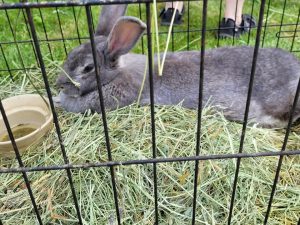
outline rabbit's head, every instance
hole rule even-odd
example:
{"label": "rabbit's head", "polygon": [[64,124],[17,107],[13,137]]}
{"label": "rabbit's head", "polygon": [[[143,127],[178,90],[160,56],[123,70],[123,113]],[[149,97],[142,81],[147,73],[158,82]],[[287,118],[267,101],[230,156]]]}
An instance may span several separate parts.
{"label": "rabbit's head", "polygon": [[[95,40],[97,60],[99,74],[101,78],[102,85],[106,85],[116,77],[119,75],[120,59],[121,56],[129,52],[143,33],[146,27],[144,23],[138,19],[133,17],[125,17],[126,5],[112,5],[103,7],[95,34]],[[81,96],[95,90],[97,86],[96,82],[94,60],[93,61],[92,48],[90,42],[87,42],[77,47],[70,52],[66,61],[63,66],[63,71],[57,79],[57,86],[59,86],[64,94],[74,97]]]}

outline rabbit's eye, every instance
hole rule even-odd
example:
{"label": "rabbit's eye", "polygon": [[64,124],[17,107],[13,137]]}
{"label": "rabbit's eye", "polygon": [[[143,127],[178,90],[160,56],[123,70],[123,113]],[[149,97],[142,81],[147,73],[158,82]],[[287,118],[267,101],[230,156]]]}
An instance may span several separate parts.
{"label": "rabbit's eye", "polygon": [[83,73],[87,73],[91,72],[94,68],[95,67],[91,64],[90,64],[86,66],[85,67],[83,71]]}

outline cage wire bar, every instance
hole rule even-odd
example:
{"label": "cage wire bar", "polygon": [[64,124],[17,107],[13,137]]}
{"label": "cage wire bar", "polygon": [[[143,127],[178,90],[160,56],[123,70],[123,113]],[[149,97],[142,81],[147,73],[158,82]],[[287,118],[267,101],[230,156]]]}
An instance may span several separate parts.
{"label": "cage wire bar", "polygon": [[[201,143],[200,143],[202,115],[202,111],[203,89],[204,70],[205,50],[205,41],[206,31],[207,9],[207,4],[208,4],[207,0],[203,0],[202,21],[202,28],[201,43],[200,64],[199,62],[200,69],[199,90],[198,88],[199,93],[198,98],[198,110],[197,123],[196,144],[196,155],[197,157],[200,153]],[[194,177],[193,200],[192,221],[192,225],[195,225],[196,219],[196,215],[197,193],[198,180],[199,166],[199,160],[195,161]]]}
{"label": "cage wire bar", "polygon": [[[21,70],[25,71],[25,72],[27,76],[27,69],[26,71],[25,66],[23,58],[20,50],[18,41],[17,41],[15,33],[12,27],[12,24],[9,17],[8,13],[6,9],[4,9],[6,18],[8,22],[10,30],[11,33],[13,38],[13,42],[9,43],[11,44],[15,44],[17,50],[17,54],[21,64]],[[10,72],[10,75],[11,73],[11,69],[9,69],[9,66],[6,60],[5,61],[7,65],[7,67]],[[2,51],[4,58],[5,56],[4,51]],[[27,42],[31,43],[32,41],[30,40]],[[12,80],[13,78],[13,76],[11,75]],[[4,44],[2,41],[2,45]],[[2,1],[3,3],[3,0]]]}
{"label": "cage wire bar", "polygon": [[[221,13],[222,15],[222,8],[223,0],[220,0],[219,9],[219,14],[218,21],[221,21],[222,17]],[[221,27],[220,26],[220,22],[218,25],[218,30],[217,31],[218,35],[216,36],[218,36],[217,41],[217,47],[221,46],[220,45],[220,36],[219,38]]]}
{"label": "cage wire bar", "polygon": [[[284,0],[283,8],[282,13],[280,25],[279,29],[279,33],[280,33],[282,28],[281,24],[283,23],[285,13],[286,5],[286,0]],[[277,39],[276,48],[278,48],[279,44],[279,40],[281,40],[279,38]]]}
{"label": "cage wire bar", "polygon": [[65,39],[62,28],[61,24],[61,20],[58,12],[58,7],[55,7],[56,15],[58,20],[59,30],[60,28],[61,40],[62,40],[65,54],[66,57],[68,54],[67,48],[66,46]]}
{"label": "cage wire bar", "polygon": [[[104,104],[104,100],[103,95],[101,83],[100,73],[98,65],[99,64],[95,45],[94,35],[94,31],[92,26],[91,11],[90,6],[86,6],[86,12],[91,44],[92,50],[93,60],[95,67],[95,72],[99,97],[101,112],[102,119],[105,138],[106,147],[108,155],[108,161],[112,161],[111,147],[109,137],[108,126],[106,117],[106,113]],[[114,199],[117,218],[118,225],[119,224],[121,224],[120,209],[119,211],[118,198],[116,184],[114,170],[113,166],[110,166],[110,172],[112,184]]]}
{"label": "cage wire bar", "polygon": [[[0,99],[0,109],[2,117],[4,122],[10,139],[14,150],[15,152],[16,158],[20,167],[24,167],[23,161],[22,160],[12,132],[11,128],[4,109],[1,98]],[[41,225],[43,224],[38,209],[35,198],[34,197],[32,189],[26,172],[22,172],[22,174],[28,193],[30,197],[31,202],[39,224]],[[1,222],[1,218],[0,220]]]}
{"label": "cage wire bar", "polygon": [[[74,6],[62,5],[64,6],[57,6],[57,4],[54,4],[56,9],[56,15],[58,20],[58,24],[62,37],[49,39],[46,29],[43,16],[41,12],[41,8],[31,3],[26,3],[27,5],[34,6],[38,8],[45,36],[45,38],[38,41],[42,42],[46,42],[49,50],[50,58],[53,59],[52,51],[50,45],[51,42],[63,42],[65,53],[67,53],[66,46],[66,41],[77,40],[79,41],[79,44],[81,44],[81,39],[86,40],[90,37],[80,37],[77,20],[74,9]],[[58,7],[72,7],[72,11],[74,19],[76,25],[76,29],[77,37],[69,38],[64,37],[63,31],[61,27],[61,19],[60,19]],[[293,25],[298,26],[299,20],[295,23],[291,24],[291,23],[282,24],[284,23],[276,24],[268,24],[270,4],[269,0],[266,18],[264,25],[264,31],[262,41],[262,47],[264,46],[264,42],[266,33],[266,28],[273,27],[280,27],[280,31],[276,35],[278,44],[281,38],[290,38],[296,35],[297,29],[285,31],[295,33],[291,36],[281,36],[280,33],[282,27],[288,27]],[[6,64],[6,69],[0,67],[0,72],[4,72],[8,71],[13,80],[13,72],[22,70],[26,72],[29,70],[40,69],[35,67],[26,67],[21,53],[18,53],[20,62],[21,64],[21,68],[9,68],[9,64]],[[188,25],[187,30],[172,30],[172,36],[176,33],[180,33],[187,32],[187,50],[189,50],[189,46],[190,33],[201,33],[201,29],[190,29],[189,22],[189,9],[188,12]],[[15,44],[18,52],[20,52],[19,48],[19,44],[31,43],[32,45],[32,40],[16,40],[12,41],[1,41],[0,45],[10,45]],[[6,12],[6,18],[8,21],[12,35],[15,36],[14,32],[11,26],[11,22],[9,17]],[[52,7],[53,3],[48,4],[40,2],[36,0],[36,3],[43,4],[43,7]],[[216,28],[206,28],[206,31],[220,31],[220,27]],[[74,2],[74,5],[78,6],[87,5],[91,5],[94,3],[86,4],[81,4]],[[250,36],[251,30],[249,30],[247,43],[249,44],[250,40]],[[251,10],[251,15],[253,15],[254,2],[253,0]],[[0,9],[5,4],[6,6],[10,4],[9,3],[0,3]],[[5,61],[5,54],[2,46],[1,52]],[[221,20],[221,6],[219,9],[219,20]],[[142,39],[142,53],[144,53],[144,49],[143,38]],[[300,52],[300,50],[294,50],[291,48],[290,52]],[[164,31],[159,33],[160,36],[168,33]],[[172,39],[172,50],[174,50],[174,42],[173,38]],[[281,21],[283,21],[285,10],[284,9]],[[20,5],[16,8],[20,9],[24,9]],[[219,46],[219,37],[218,39],[217,46]],[[220,0],[220,5],[222,4],[223,0]],[[294,45],[294,39],[291,44]],[[190,2],[188,0],[188,8]],[[141,9],[140,11],[140,19],[141,17]],[[4,8],[5,12],[8,9]],[[17,5],[15,3],[11,5]],[[255,27],[251,29],[255,29],[257,28]],[[139,7],[141,4],[139,2]],[[27,28],[29,26],[26,24]],[[251,23],[249,29],[252,25]],[[4,0],[1,1],[4,2]]]}
{"label": "cage wire bar", "polygon": [[6,68],[7,66],[7,70],[9,73],[9,75],[12,81],[14,81],[14,79],[9,66],[8,62],[4,53],[4,52],[1,42],[0,45],[1,52],[3,56],[3,58],[5,62]]}
{"label": "cage wire bar", "polygon": [[78,25],[78,21],[75,13],[75,9],[73,5],[72,9],[73,17],[75,21],[76,27],[76,31],[79,44],[82,44],[80,35]]}
{"label": "cage wire bar", "polygon": [[[149,0],[136,0],[115,1],[103,0],[44,2],[35,1],[37,2],[15,3],[6,3],[2,0],[3,4],[0,4],[0,10],[4,10],[8,21],[13,38],[13,42],[1,42],[0,47],[7,69],[2,71],[8,71],[12,79],[13,78],[12,71],[17,70],[24,70],[25,72],[29,69],[25,65],[18,45],[21,43],[31,43],[33,47],[36,59],[43,78],[53,116],[55,127],[64,161],[63,165],[29,167],[25,167],[23,163],[4,109],[0,97],[0,110],[13,146],[19,166],[18,168],[0,168],[0,174],[9,173],[21,173],[27,188],[33,208],[39,224],[43,224],[34,196],[27,173],[37,171],[66,170],[79,224],[83,224],[79,205],[72,177],[72,170],[76,169],[91,168],[109,167],[112,186],[117,221],[118,225],[122,224],[118,200],[118,191],[116,185],[114,169],[117,166],[140,165],[152,164],[153,168],[153,187],[155,224],[159,224],[157,169],[157,163],[176,162],[184,162],[188,161],[195,162],[194,174],[192,215],[191,222],[194,225],[196,221],[197,195],[197,179],[199,171],[199,161],[222,159],[237,159],[228,217],[228,224],[231,224],[237,187],[241,159],[248,158],[278,156],[278,161],[266,213],[263,224],[267,224],[271,210],[273,200],[275,193],[284,156],[300,155],[300,150],[286,151],[286,147],[291,128],[293,115],[299,95],[300,89],[300,78],[299,80],[293,104],[289,116],[289,120],[281,150],[277,152],[269,152],[243,153],[243,147],[246,131],[250,103],[258,53],[260,42],[263,47],[267,27],[279,26],[279,34],[284,26],[295,25],[294,35],[292,37],[291,51],[293,51],[293,47],[297,32],[300,14],[300,7],[296,24],[283,24],[286,5],[286,0],[285,0],[280,25],[268,25],[268,18],[271,0],[269,0],[266,15],[266,20],[263,27],[263,19],[266,0],[261,0],[259,15],[252,65],[244,116],[244,121],[241,133],[239,149],[238,153],[230,154],[206,155],[200,155],[201,143],[201,138],[202,96],[204,71],[205,49],[205,35],[208,30],[217,30],[221,29],[206,29],[207,8],[208,0],[203,0],[202,29],[193,29],[187,28],[187,39],[189,42],[191,32],[201,32],[201,52],[198,109],[196,140],[196,155],[188,157],[157,158],[156,139],[154,100],[153,79],[152,58],[151,19],[151,11],[150,4],[153,2]],[[91,11],[91,5],[126,4],[131,4],[138,3],[141,10],[141,3],[146,5],[147,38],[150,92],[151,131],[152,145],[152,158],[142,160],[114,161],[111,153],[108,127],[101,86],[101,80],[99,74],[98,62],[93,32],[94,33]],[[50,44],[51,41],[63,41],[66,56],[67,52],[65,41],[71,39],[78,40],[81,44],[81,40],[89,39],[91,42],[93,57],[96,70],[96,78],[100,104],[107,153],[109,162],[102,162],[79,164],[70,164],[64,145],[57,115],[55,111],[49,84],[45,65],[40,47],[40,42],[47,42],[49,51],[53,60]],[[77,38],[66,38],[64,37],[59,14],[57,9],[57,16],[59,23],[62,38],[54,40],[48,38],[41,9],[47,7],[73,7],[73,16],[76,23]],[[30,40],[17,41],[15,34],[11,26],[10,19],[7,12],[10,9],[21,9],[25,19],[24,9],[26,13],[29,25],[26,24]],[[80,37],[74,6],[84,6],[86,10],[86,18],[88,22],[89,37]],[[10,68],[5,56],[3,48],[5,44],[15,44],[17,49],[17,54],[21,61],[21,69]],[[45,34],[45,39],[38,40],[33,19],[31,13],[31,8],[38,8],[40,17],[42,18],[43,29]],[[188,11],[188,25],[190,22],[189,9]],[[251,16],[253,12],[254,2],[252,3]],[[278,47],[279,43],[280,35],[279,35],[276,46]],[[169,0],[159,0],[156,2],[165,2]],[[221,19],[221,8],[220,6],[219,16]],[[172,31],[172,34],[183,31]],[[250,32],[248,38],[248,44],[250,39]],[[265,28],[262,36],[262,28]],[[187,43],[187,49],[189,49],[189,43]],[[297,224],[300,225],[300,217]],[[0,225],[3,224],[0,218]],[[188,0],[188,10],[190,6]],[[172,48],[174,47],[172,38]]]}
{"label": "cage wire bar", "polygon": [[[45,36],[45,39],[40,39],[40,42],[45,42],[47,43],[51,59],[53,58],[52,51],[50,47],[50,42],[56,41],[60,42],[62,41],[64,46],[65,54],[67,53],[66,46],[66,40],[78,40],[80,44],[82,39],[90,39],[86,37],[81,38],[79,33],[77,21],[76,16],[74,10],[74,6],[72,6],[74,19],[75,20],[77,37],[75,38],[65,38],[61,26],[61,21],[57,4],[54,4],[56,9],[56,13],[60,29],[60,32],[62,36],[61,38],[50,39],[48,38],[46,29],[44,24],[44,20],[41,11],[41,7],[34,5],[35,7],[39,9]],[[269,0],[266,19],[264,26],[264,33],[263,37],[262,46],[264,46],[264,39],[266,32],[266,27],[275,27],[279,25],[281,33],[281,28],[285,26],[298,25],[298,23],[294,24],[274,24],[268,25],[268,18],[269,12],[270,2]],[[187,32],[187,42],[189,39],[190,33],[197,32],[201,33],[201,29],[190,29],[189,24],[189,10],[188,12],[188,26],[187,30],[172,30],[172,34],[177,33]],[[20,68],[13,68],[1,69],[0,67],[0,72],[9,71],[10,75],[12,71],[37,69],[33,67],[31,68],[23,66]],[[13,43],[17,44],[18,43],[29,43],[33,44],[31,40],[22,40],[16,41],[12,42],[2,42],[1,44],[5,45],[9,45]],[[215,28],[205,29],[208,31],[220,31],[220,27],[219,28]],[[278,44],[280,38],[286,38],[279,35],[276,35],[278,39],[276,40]],[[249,44],[250,39],[250,35],[251,29],[248,33],[248,39],[247,43]],[[253,14],[254,0],[252,3],[251,15]],[[43,7],[51,7],[51,5],[43,3]],[[76,2],[73,3],[77,6],[87,5],[89,4],[75,4]],[[6,15],[9,25],[11,24],[9,17]],[[291,52],[300,52],[300,50],[291,50]],[[3,3],[0,7],[0,10],[3,5],[8,5],[8,3]],[[221,7],[220,9],[219,16],[219,21],[221,17]],[[159,32],[160,35],[168,33],[166,32]],[[68,5],[63,5],[58,7],[68,7]],[[285,10],[283,10],[282,22],[284,16]],[[12,35],[14,35],[13,29],[11,28]],[[25,3],[28,4],[32,7],[32,3]],[[187,44],[187,51],[189,48],[189,44]],[[42,4],[37,0],[36,4],[37,3]],[[219,37],[218,42],[217,46],[219,46]],[[21,59],[19,60],[21,61],[23,60],[20,54]],[[288,31],[295,33],[294,29],[293,31]],[[188,7],[190,2],[188,0]],[[220,0],[220,4],[223,2]],[[143,45],[143,39],[142,41],[142,47]],[[3,53],[2,51],[2,55],[6,55]],[[250,24],[250,29],[252,25]],[[172,48],[174,47],[172,43]],[[233,42],[232,44],[234,44],[234,40]],[[173,44],[173,38],[172,41]],[[257,28],[252,28],[255,29]]]}
{"label": "cage wire bar", "polygon": [[[36,60],[37,63],[38,61],[38,59],[35,50],[34,52],[34,47],[33,42],[31,36],[31,34],[29,30],[28,23],[25,23],[28,36],[30,37],[30,43]],[[22,10],[18,12],[18,18],[20,15],[20,13],[22,13],[24,21],[26,21],[26,17],[24,11],[24,9],[20,9]],[[11,24],[10,19],[6,10],[6,15],[9,22],[9,25],[10,23]],[[13,30],[11,26],[11,25],[10,25],[11,31],[14,36],[15,36],[15,32],[13,32]],[[20,2],[26,2],[26,0],[20,0]],[[2,0],[2,3],[4,3],[4,0]]]}
{"label": "cage wire bar", "polygon": [[[299,97],[300,85],[300,79],[299,79],[296,92],[291,110],[290,111],[288,124],[285,135],[283,144],[281,150],[281,151],[285,151],[287,145],[289,134],[290,133],[293,120],[293,117],[297,103]],[[276,189],[282,164],[283,158],[283,156],[280,156],[279,158],[275,176],[272,187],[272,189],[269,201],[265,218],[264,223],[264,225],[266,225],[268,221],[269,216],[271,209],[272,204]]]}
{"label": "cage wire bar", "polygon": [[[153,80],[152,55],[152,48],[151,27],[151,14],[150,3],[146,3],[147,33],[148,56],[148,64],[150,92],[150,101],[151,121],[151,125],[152,147],[152,155],[153,159],[156,159],[157,154],[156,147],[156,138],[155,125],[154,96]],[[155,224],[158,224],[159,215],[158,214],[158,200],[157,179],[157,166],[155,162],[153,164],[153,182],[154,186],[153,188],[154,200],[155,220]]]}
{"label": "cage wire bar", "polygon": [[267,29],[266,29],[268,25],[269,14],[270,10],[271,0],[269,0],[268,3],[266,14],[266,20],[264,24],[264,30],[262,40],[261,46],[264,47],[266,33]]}
{"label": "cage wire bar", "polygon": [[[142,12],[141,3],[139,3],[139,17],[141,21],[142,19]],[[143,55],[144,53],[144,39],[142,35],[141,39],[142,53]]]}
{"label": "cage wire bar", "polygon": [[[31,13],[30,8],[26,8],[26,12],[28,20],[30,27],[31,33],[34,43],[36,53],[38,57],[40,67],[46,90],[50,105],[51,111],[53,116],[53,120],[55,125],[56,131],[60,145],[64,161],[67,165],[69,162],[69,160],[65,150],[65,147],[63,141],[60,127],[56,111],[55,110],[51,92],[48,80],[47,74],[44,63],[43,58],[38,40],[33,20]],[[72,194],[72,196],[76,210],[77,215],[79,224],[81,225],[83,224],[80,211],[78,200],[76,194],[72,176],[72,173],[70,169],[66,169],[68,179]]]}
{"label": "cage wire bar", "polygon": [[70,164],[72,163],[67,164],[47,166],[25,167],[0,169],[0,173],[14,173],[27,172],[42,171],[46,171],[68,169],[84,169],[102,167],[119,166],[142,165],[157,163],[185,162],[192,161],[201,161],[214,160],[231,159],[235,159],[242,158],[240,159],[253,158],[265,157],[288,156],[295,156],[300,155],[300,150],[290,150],[288,151],[269,152],[247,153],[223,154],[218,154],[204,155],[185,157],[170,157],[162,158],[134,160],[120,161],[98,162],[93,163],[75,164]]}
{"label": "cage wire bar", "polygon": [[[201,34],[202,30],[203,29],[197,29],[193,28],[195,29],[190,29],[186,30],[182,29],[183,30],[178,29],[173,31],[174,34],[179,33],[188,33],[186,32],[192,33],[196,33],[194,32]],[[39,39],[40,42],[50,42],[61,41],[64,39],[60,38],[45,39],[47,38],[43,39]],[[83,39],[84,40],[89,40],[89,37],[74,37],[72,38],[66,38],[63,40],[78,40],[78,41]],[[295,25],[295,26],[300,24],[294,23],[285,23],[281,25],[281,27],[286,27]],[[278,24],[269,24],[271,25],[267,25],[266,28],[279,27],[280,27],[280,25]],[[222,30],[219,28],[207,28],[206,31],[217,31]],[[0,43],[7,45],[15,43],[12,41],[4,41]],[[28,40],[20,40],[16,42],[19,43],[29,43],[32,41]],[[164,35],[168,33],[168,31],[161,31],[160,30],[159,35]],[[252,27],[252,29],[255,29],[255,27]],[[249,27],[251,26],[247,27],[245,28],[251,28]],[[290,30],[291,32],[294,30]],[[266,20],[267,22],[267,17]],[[1,11],[1,7],[0,8]],[[0,5],[1,6],[1,3]]]}
{"label": "cage wire bar", "polygon": [[298,13],[297,20],[295,28],[293,37],[291,46],[290,50],[292,53],[293,49],[295,40],[297,31],[298,31],[298,26],[300,19],[299,21],[300,17],[300,6],[299,8],[299,12]]}
{"label": "cage wire bar", "polygon": [[[239,153],[242,153],[243,149],[246,132],[247,125],[251,99],[255,73],[258,54],[260,42],[260,38],[262,26],[263,16],[264,18],[264,12],[265,0],[262,0],[261,3],[259,15],[258,27],[257,31],[255,44],[253,56],[252,60],[252,64],[250,78],[248,88],[247,98],[246,103],[244,115],[244,119],[241,136],[240,138]],[[238,158],[236,164],[236,169],[234,177],[233,188],[231,196],[230,206],[229,208],[228,225],[230,225],[232,217],[235,198],[237,186],[240,167],[241,160],[242,159]]]}
{"label": "cage wire bar", "polygon": [[[34,45],[32,40],[31,33],[29,30],[28,23],[24,23],[26,24],[26,29],[29,36],[31,40],[30,41],[30,42],[32,49],[33,52],[37,63],[38,61],[39,63],[37,56],[37,55],[35,51]],[[26,21],[26,17],[24,11],[24,9],[22,9],[22,13],[24,21]]]}
{"label": "cage wire bar", "polygon": [[[247,43],[249,46],[250,40],[250,38],[253,27],[252,28],[252,23],[250,23],[250,25],[248,35]],[[254,9],[254,5],[255,1],[252,1],[251,10],[251,11],[250,15],[253,16]]]}
{"label": "cage wire bar", "polygon": [[[54,60],[52,52],[50,45],[47,31],[45,25],[44,18],[42,12],[40,8],[38,8],[39,13],[42,23],[43,30],[45,35],[45,37],[47,44],[50,55],[52,61]],[[77,18],[74,18],[76,22],[77,22],[76,19]],[[38,2],[39,2],[39,0],[35,0]]]}
{"label": "cage wire bar", "polygon": [[[81,6],[96,5],[103,5],[124,4],[134,4],[141,3],[145,4],[154,2],[151,0],[116,0],[112,1],[108,0],[84,0],[86,1],[80,0],[75,0],[73,1],[62,1],[42,2],[36,2],[16,3],[6,3],[0,4],[0,9],[9,9],[30,8],[39,8],[60,7]],[[170,2],[170,0],[157,0],[156,2],[160,3],[165,2]],[[198,0],[183,0],[184,2],[191,1],[200,1]]]}
{"label": "cage wire bar", "polygon": [[187,4],[188,4],[187,9],[188,7],[187,12],[187,31],[186,29],[187,37],[187,50],[191,49],[189,48],[190,46],[190,1],[188,1]]}

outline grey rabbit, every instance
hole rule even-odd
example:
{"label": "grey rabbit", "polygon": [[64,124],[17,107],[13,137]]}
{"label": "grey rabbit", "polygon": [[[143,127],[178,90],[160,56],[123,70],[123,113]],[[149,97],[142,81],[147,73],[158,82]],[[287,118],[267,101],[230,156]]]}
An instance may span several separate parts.
{"label": "grey rabbit", "polygon": [[[136,101],[141,87],[147,59],[145,55],[129,53],[146,29],[146,25],[137,18],[124,16],[127,5],[115,5],[111,6],[103,6],[95,36],[97,54],[105,106],[107,110],[112,110],[129,105]],[[260,48],[258,57],[249,115],[249,121],[264,127],[286,127],[300,74],[300,63],[292,54],[276,48]],[[205,52],[203,97],[203,105],[208,103],[222,110],[227,120],[243,122],[254,47],[243,47],[223,47],[209,50]],[[173,105],[181,103],[183,107],[194,109],[198,108],[200,62],[200,51],[181,51],[183,52],[168,53],[165,62],[163,76],[157,76],[157,57],[154,56],[154,97],[156,105]],[[57,78],[57,84],[61,89],[58,100],[65,110],[73,112],[83,112],[89,109],[100,112],[99,98],[96,83],[95,72],[90,41],[79,46],[70,52],[63,68],[73,80],[80,83],[80,87],[75,86],[63,73]],[[150,104],[148,76],[141,97],[141,105]],[[300,104],[295,111],[294,120],[300,117]]]}

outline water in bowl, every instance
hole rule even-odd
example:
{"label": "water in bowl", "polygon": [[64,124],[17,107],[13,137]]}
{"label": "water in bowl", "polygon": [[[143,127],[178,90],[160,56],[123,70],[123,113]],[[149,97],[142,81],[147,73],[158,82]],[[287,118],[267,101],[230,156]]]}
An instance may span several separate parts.
{"label": "water in bowl", "polygon": [[[11,129],[13,133],[14,139],[17,139],[27,135],[33,132],[37,129],[34,125],[30,124],[21,124],[16,126]],[[4,134],[0,136],[0,142],[3,142],[10,141],[10,139],[8,133],[4,133]]]}

